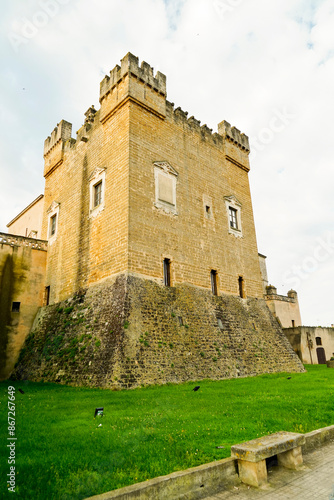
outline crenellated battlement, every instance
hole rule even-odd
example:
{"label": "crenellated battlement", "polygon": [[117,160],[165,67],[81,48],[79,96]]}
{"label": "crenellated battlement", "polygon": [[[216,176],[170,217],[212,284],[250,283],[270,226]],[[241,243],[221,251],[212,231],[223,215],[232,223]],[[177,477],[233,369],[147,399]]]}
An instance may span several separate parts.
{"label": "crenellated battlement", "polygon": [[209,128],[207,124],[201,125],[201,121],[192,116],[188,118],[188,112],[181,109],[181,107],[174,108],[174,104],[166,100],[167,115],[177,123],[182,123],[189,128],[189,130],[199,133],[203,139],[211,139],[217,147],[217,145],[222,146],[223,144],[223,139],[221,135],[216,132],[213,132],[213,129]]}
{"label": "crenellated battlement", "polygon": [[100,97],[101,109],[100,120],[103,124],[111,117],[118,108],[129,101],[140,105],[161,118],[165,118],[166,114],[166,76],[158,71],[154,77],[153,67],[144,61],[139,65],[139,58],[129,52],[121,61],[121,66],[117,65],[110,72],[110,76],[106,75],[100,84]]}
{"label": "crenellated battlement", "polygon": [[249,153],[250,151],[249,141],[248,136],[241,132],[236,128],[231,126],[228,122],[224,120],[218,124],[218,133],[229,141],[233,143],[243,150]]}
{"label": "crenellated battlement", "polygon": [[52,132],[50,136],[48,136],[44,143],[44,157],[58,144],[61,142],[65,143],[64,142],[71,138],[72,128],[72,124],[62,119],[57,125]]}
{"label": "crenellated battlement", "polygon": [[56,168],[60,165],[63,160],[64,151],[65,143],[70,140],[71,140],[72,124],[64,120],[61,120],[54,129],[49,137],[45,140],[44,145],[44,158],[45,162],[44,169],[44,177],[50,174]]}
{"label": "crenellated battlement", "polygon": [[166,97],[166,76],[158,71],[154,77],[153,67],[144,61],[143,61],[139,67],[139,59],[129,52],[121,61],[121,66],[117,65],[110,72],[110,76],[106,75],[100,84],[100,103],[108,93],[110,93],[115,86],[128,75],[136,77],[138,80],[162,95]]}

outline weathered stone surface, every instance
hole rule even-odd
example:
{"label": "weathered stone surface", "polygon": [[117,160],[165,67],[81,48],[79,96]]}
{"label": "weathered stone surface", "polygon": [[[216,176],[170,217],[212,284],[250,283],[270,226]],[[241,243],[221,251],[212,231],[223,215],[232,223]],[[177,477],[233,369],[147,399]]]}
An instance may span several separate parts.
{"label": "weathered stone surface", "polygon": [[238,460],[239,476],[240,480],[244,483],[252,486],[259,487],[267,483],[267,474],[266,461],[262,460],[258,462],[253,462],[242,460]]}
{"label": "weathered stone surface", "polygon": [[43,304],[44,282],[44,274],[46,262],[46,249],[47,245],[45,241],[8,234],[0,233],[0,381],[8,378],[12,371],[26,337],[29,333],[38,309]]}
{"label": "weathered stone surface", "polygon": [[[303,458],[302,453],[301,446],[299,446],[293,449],[277,454],[278,464],[290,469],[298,469],[303,463]],[[304,441],[305,443],[305,438]]]}
{"label": "weathered stone surface", "polygon": [[301,434],[282,431],[240,444],[232,446],[231,451],[231,457],[252,462],[258,462],[270,457],[274,456],[305,444],[305,436]]}
{"label": "weathered stone surface", "polygon": [[[79,291],[121,272],[137,273],[148,278],[163,281],[163,262],[166,257],[171,261],[171,282],[173,286],[187,283],[211,290],[211,269],[217,272],[217,293],[239,295],[239,277],[242,277],[245,296],[262,298],[263,293],[248,174],[249,168],[249,149],[248,138],[226,122],[218,127],[219,133],[213,134],[211,130],[186,112],[166,100],[166,77],[144,62],[140,65],[137,57],[129,53],[100,83],[100,109],[88,110],[84,124],[77,132],[76,139],[71,137],[71,124],[63,119],[45,141],[45,201],[41,237],[50,239],[50,208],[55,201],[59,208],[58,224],[49,249],[45,284],[50,288],[50,304],[65,300]],[[100,207],[93,211],[91,178],[98,169],[105,171]],[[232,232],[227,203],[229,199],[238,200],[238,229]],[[170,177],[155,173],[158,164],[168,164],[178,175]]]}
{"label": "weathered stone surface", "polygon": [[64,302],[42,308],[23,350],[14,377],[82,385],[103,386],[114,388],[128,388],[142,385],[205,379],[219,379],[281,371],[298,372],[305,370],[265,304],[264,299],[243,299],[229,295],[214,296],[209,291],[188,285],[165,287],[147,279],[121,274],[111,280],[104,281]]}

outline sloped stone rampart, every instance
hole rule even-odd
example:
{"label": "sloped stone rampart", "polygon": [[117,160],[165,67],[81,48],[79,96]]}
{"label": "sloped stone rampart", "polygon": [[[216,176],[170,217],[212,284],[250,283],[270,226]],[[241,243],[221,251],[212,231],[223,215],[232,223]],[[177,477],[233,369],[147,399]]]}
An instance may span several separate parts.
{"label": "sloped stone rampart", "polygon": [[275,372],[302,372],[304,368],[263,299],[243,299],[229,295],[213,296],[209,291],[185,284],[174,287],[164,287],[153,281],[133,276],[123,274],[100,283],[64,302],[42,308],[34,324],[32,332],[27,340],[14,373],[14,378],[66,383],[77,385],[86,385],[118,388],[129,388],[142,385],[205,379],[219,379]]}

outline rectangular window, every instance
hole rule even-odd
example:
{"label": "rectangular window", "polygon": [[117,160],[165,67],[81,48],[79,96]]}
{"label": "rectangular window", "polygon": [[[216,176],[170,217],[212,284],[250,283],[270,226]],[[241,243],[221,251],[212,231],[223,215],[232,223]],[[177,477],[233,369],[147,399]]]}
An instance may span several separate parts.
{"label": "rectangular window", "polygon": [[163,268],[164,274],[164,284],[165,286],[169,286],[171,285],[170,274],[170,268],[171,264],[170,259],[165,258],[163,264],[164,264]]}
{"label": "rectangular window", "polygon": [[95,185],[94,188],[94,208],[101,204],[102,202],[102,181],[101,181]]}
{"label": "rectangular window", "polygon": [[238,229],[237,214],[237,210],[231,207],[229,207],[230,226],[233,229]]}
{"label": "rectangular window", "polygon": [[20,302],[13,302],[12,305],[12,312],[16,312],[16,313],[20,311]]}
{"label": "rectangular window", "polygon": [[212,292],[214,295],[218,295],[217,280],[217,271],[215,270],[211,270],[211,286]]}
{"label": "rectangular window", "polygon": [[50,237],[54,235],[56,232],[57,218],[57,214],[56,214],[52,216],[50,220]]}

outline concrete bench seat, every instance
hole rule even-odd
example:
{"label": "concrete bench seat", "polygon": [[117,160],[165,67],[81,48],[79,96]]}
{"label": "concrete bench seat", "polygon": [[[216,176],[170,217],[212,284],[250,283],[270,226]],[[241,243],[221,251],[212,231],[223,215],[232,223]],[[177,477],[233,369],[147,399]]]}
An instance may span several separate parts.
{"label": "concrete bench seat", "polygon": [[305,436],[301,434],[282,431],[280,432],[235,445],[231,447],[231,457],[238,460],[239,474],[240,480],[247,484],[258,487],[267,483],[267,474],[266,459],[277,455],[278,464],[290,469],[297,469],[302,465],[303,461],[301,446],[305,443]]}

